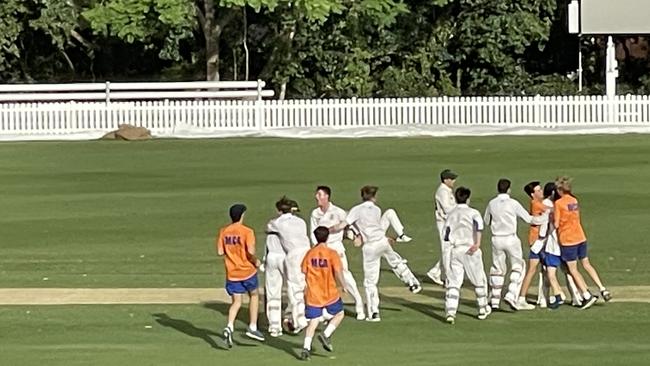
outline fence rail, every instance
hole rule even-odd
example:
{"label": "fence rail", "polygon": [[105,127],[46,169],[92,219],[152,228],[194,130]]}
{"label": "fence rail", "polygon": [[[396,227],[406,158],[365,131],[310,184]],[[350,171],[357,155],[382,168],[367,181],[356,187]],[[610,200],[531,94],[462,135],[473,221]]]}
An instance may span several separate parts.
{"label": "fence rail", "polygon": [[610,99],[603,96],[571,96],[567,97],[457,97],[394,99],[340,99],[279,101],[275,100],[153,100],[106,102],[68,102],[0,103],[0,135],[21,137],[50,136],[89,132],[107,132],[117,129],[121,123],[149,128],[155,135],[172,136],[181,127],[186,131],[195,130],[203,136],[218,135],[223,132],[231,134],[288,129],[322,129],[345,130],[360,128],[415,126],[434,128],[471,126],[505,128],[528,127],[543,129],[560,129],[564,127],[596,127],[600,126],[635,127],[650,127],[650,98],[646,96],[623,96]]}

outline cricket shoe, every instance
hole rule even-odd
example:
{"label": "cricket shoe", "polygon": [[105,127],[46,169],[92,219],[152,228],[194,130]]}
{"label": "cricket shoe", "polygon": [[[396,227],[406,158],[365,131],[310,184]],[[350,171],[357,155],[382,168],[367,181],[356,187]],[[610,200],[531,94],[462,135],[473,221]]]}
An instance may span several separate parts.
{"label": "cricket shoe", "polygon": [[233,337],[232,330],[229,329],[231,328],[225,327],[223,331],[223,338],[228,348],[232,348],[233,346]]}
{"label": "cricket shoe", "polygon": [[490,306],[485,306],[484,309],[480,310],[479,309],[479,313],[477,317],[480,320],[485,320],[492,312],[492,310]]}
{"label": "cricket shoe", "polygon": [[403,243],[407,243],[412,241],[412,238],[403,233],[403,234],[399,236],[396,238],[396,242]]}
{"label": "cricket shoe", "polygon": [[447,323],[451,325],[454,325],[455,323],[455,317],[451,315],[447,315],[446,320]]}
{"label": "cricket shoe", "polygon": [[550,300],[554,300],[548,304],[548,308],[552,310],[558,309],[559,307],[565,303],[565,301],[560,294],[550,298]]}
{"label": "cricket shoe", "polygon": [[505,296],[504,299],[505,301],[510,307],[513,311],[518,311],[519,309],[515,300],[507,296]]}
{"label": "cricket shoe", "polygon": [[357,320],[362,321],[366,319],[366,317],[365,312],[361,311],[359,312],[357,312],[356,317]]}
{"label": "cricket shoe", "polygon": [[582,304],[580,307],[581,310],[584,310],[589,308],[597,302],[598,298],[597,296],[593,296],[593,295],[587,300],[583,300]]}
{"label": "cricket shoe", "polygon": [[300,359],[304,361],[307,361],[311,359],[311,354],[310,350],[306,349],[303,349],[300,356]]}
{"label": "cricket shoe", "polygon": [[417,294],[421,292],[422,291],[422,287],[418,284],[414,284],[414,285],[409,286],[409,289],[413,294]]}
{"label": "cricket shoe", "polygon": [[433,283],[438,285],[440,286],[444,286],[444,283],[441,278],[439,274],[436,274],[429,271],[428,273],[427,271],[427,276]]}
{"label": "cricket shoe", "polygon": [[291,319],[285,318],[282,323],[283,330],[288,333],[293,333],[295,329],[295,327],[292,322]]}
{"label": "cricket shoe", "polygon": [[607,289],[603,289],[605,290],[601,291],[601,294],[605,302],[609,302],[612,298],[611,294]]}
{"label": "cricket shoe", "polygon": [[258,330],[253,330],[249,327],[246,331],[245,334],[247,337],[258,341],[263,342],[265,341],[265,338],[263,334]]}
{"label": "cricket shoe", "polygon": [[519,299],[516,304],[518,310],[533,310],[536,308],[535,305],[530,304],[524,299]]}
{"label": "cricket shoe", "polygon": [[272,329],[270,330],[269,331],[269,335],[274,338],[277,338],[282,336],[283,334],[282,330],[278,329]]}
{"label": "cricket shoe", "polygon": [[366,320],[370,322],[380,322],[381,320],[379,313],[372,313]]}
{"label": "cricket shoe", "polygon": [[323,333],[319,333],[318,335],[318,339],[319,341],[322,345],[325,350],[329,352],[333,352],[334,349],[330,338],[325,336]]}

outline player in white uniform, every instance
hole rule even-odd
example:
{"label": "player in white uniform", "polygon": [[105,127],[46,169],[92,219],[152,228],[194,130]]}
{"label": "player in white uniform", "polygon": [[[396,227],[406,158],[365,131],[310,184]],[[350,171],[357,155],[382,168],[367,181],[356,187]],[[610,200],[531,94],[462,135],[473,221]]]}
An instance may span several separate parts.
{"label": "player in white uniform", "polygon": [[508,179],[500,179],[497,185],[498,195],[489,202],[484,217],[485,224],[490,226],[492,234],[492,251],[493,263],[490,270],[491,303],[492,309],[498,309],[501,301],[501,293],[505,282],[504,277],[508,270],[506,262],[507,257],[511,264],[510,282],[504,299],[513,310],[518,310],[518,298],[522,281],[526,266],[523,258],[521,242],[517,235],[517,217],[529,224],[539,225],[545,221],[542,217],[533,217],[525,210],[521,204],[509,196],[511,183]]}
{"label": "player in white uniform", "polygon": [[460,290],[466,273],[468,278],[475,288],[478,310],[478,319],[485,320],[492,310],[488,305],[487,294],[487,280],[482,260],[481,243],[481,235],[484,225],[480,213],[468,205],[471,191],[463,187],[459,187],[454,194],[457,204],[456,208],[449,212],[443,230],[444,235],[443,239],[448,243],[450,249],[449,254],[449,270],[447,274],[446,295],[445,299],[446,321],[454,325],[460,298]]}
{"label": "player in white uniform", "polygon": [[287,295],[289,304],[291,311],[291,320],[288,328],[293,329],[294,333],[298,333],[307,326],[307,321],[305,315],[304,293],[305,283],[304,275],[301,270],[302,261],[305,255],[310,248],[310,242],[307,233],[307,224],[303,219],[293,214],[297,209],[297,203],[284,197],[275,204],[278,209],[282,214],[277,218],[269,223],[268,231],[277,233],[286,256],[284,263],[285,272],[287,283]]}
{"label": "player in white uniform", "polygon": [[[268,331],[271,337],[278,337],[282,335],[282,292],[283,286],[286,282],[285,264],[286,254],[283,247],[278,233],[273,231],[275,226],[273,221],[283,214],[282,209],[282,205],[290,205],[291,212],[298,211],[298,204],[292,200],[281,201],[275,204],[279,215],[269,221],[266,228],[266,242],[265,255],[260,270],[265,271],[265,289],[266,311],[267,318],[269,325]],[[291,309],[287,306],[288,312],[286,313],[291,314]]]}
{"label": "player in white uniform", "polygon": [[381,210],[376,204],[376,195],[378,188],[371,186],[364,186],[361,190],[362,203],[352,208],[348,214],[346,221],[355,233],[362,241],[364,280],[364,285],[367,301],[368,321],[380,321],[379,310],[379,295],[377,287],[379,278],[381,257],[386,258],[394,272],[403,282],[407,284],[412,292],[416,293],[421,291],[420,284],[406,264],[406,260],[394,251],[385,233],[389,226],[393,226],[399,237],[403,237],[403,226],[398,222],[396,213],[392,210],[388,210],[382,217]]}
{"label": "player in white uniform", "polygon": [[342,227],[346,226],[346,220],[347,213],[342,209],[330,202],[331,190],[328,186],[319,186],[316,190],[315,196],[318,207],[312,211],[310,221],[310,228],[312,244],[318,244],[313,232],[317,227],[322,226],[329,228],[330,232],[327,242],[327,246],[337,252],[341,260],[343,278],[346,291],[354,298],[356,309],[356,316],[357,320],[366,320],[363,300],[359,291],[354,277],[350,271],[348,262],[343,242],[344,229]]}
{"label": "player in white uniform", "polygon": [[272,231],[275,225],[272,220],[267,224],[266,235],[267,233],[265,256],[263,260],[263,267],[261,267],[265,272],[265,286],[266,314],[269,326],[268,330],[271,337],[278,337],[282,335],[282,290],[285,279],[285,274],[284,263],[286,258],[286,254],[282,246],[280,238],[278,233]]}
{"label": "player in white uniform", "polygon": [[435,283],[442,286],[444,283],[445,275],[449,261],[449,254],[450,250],[449,243],[445,242],[443,238],[443,229],[447,216],[456,206],[453,189],[456,179],[458,175],[447,168],[440,173],[441,184],[436,191],[434,199],[435,207],[435,215],[437,231],[440,240],[441,250],[441,259],[427,272],[427,276]]}

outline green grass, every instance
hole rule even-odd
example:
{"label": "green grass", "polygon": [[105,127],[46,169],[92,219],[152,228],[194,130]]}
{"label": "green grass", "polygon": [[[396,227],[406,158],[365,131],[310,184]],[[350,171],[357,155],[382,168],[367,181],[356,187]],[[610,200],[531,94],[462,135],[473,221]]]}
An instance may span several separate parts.
{"label": "green grass", "polygon": [[[222,264],[214,255],[214,236],[220,226],[227,222],[227,209],[232,202],[243,201],[249,206],[248,222],[257,232],[261,255],[264,223],[274,214],[273,204],[283,193],[301,202],[305,218],[313,205],[312,193],[317,184],[330,184],[334,190],[333,200],[347,209],[357,202],[359,186],[370,183],[380,186],[380,205],[397,209],[415,242],[399,248],[416,272],[423,273],[438,259],[439,245],[433,230],[432,195],[438,183],[437,173],[448,166],[461,173],[458,184],[473,188],[472,204],[482,211],[495,192],[496,179],[508,176],[513,182],[514,197],[527,204],[521,187],[530,180],[550,180],[560,173],[575,176],[575,190],[582,202],[584,225],[589,239],[591,256],[607,284],[647,284],[650,274],[646,227],[649,220],[650,143],[644,135],[612,136],[499,137],[423,139],[308,140],[256,139],[196,140],[161,140],[137,143],[115,142],[10,143],[0,144],[0,191],[4,213],[0,219],[3,253],[0,259],[0,287],[130,287],[173,286],[202,287],[223,285]],[[360,272],[360,251],[349,250],[353,270]],[[393,285],[398,282],[386,275],[383,283]],[[521,225],[522,238],[526,229]]]}
{"label": "green grass", "polygon": [[[570,308],[513,314],[497,313],[484,322],[460,313],[455,327],[444,324],[438,319],[442,311],[439,306],[420,305],[395,299],[385,301],[382,323],[359,322],[348,317],[334,335],[335,353],[327,354],[315,340],[314,347],[316,353],[311,363],[317,365],[493,365],[541,365],[558,364],[585,365],[646,365],[650,347],[647,341],[647,330],[650,325],[650,307],[644,304],[610,304],[585,311]],[[247,339],[241,334],[244,324],[239,322],[235,338],[237,344],[231,351],[227,351],[219,335],[227,305],[195,306],[177,306],[86,306],[64,307],[16,307],[0,308],[3,330],[0,334],[1,347],[0,362],[4,365],[195,365],[235,365],[246,366],[299,364],[294,355],[302,348],[302,336],[285,336],[260,344]],[[474,315],[475,308],[462,305],[460,311]]]}
{"label": "green grass", "polygon": [[[607,285],[649,285],[650,261],[647,238],[650,167],[650,144],[646,135],[613,136],[494,137],[427,139],[304,140],[258,139],[196,140],[162,140],[137,143],[116,142],[0,143],[0,191],[3,213],[0,217],[0,287],[220,287],[223,283],[223,267],[214,250],[214,234],[227,221],[227,207],[238,200],[249,205],[248,224],[256,230],[261,255],[264,223],[274,214],[273,203],[284,193],[300,202],[306,217],[313,204],[312,193],[317,184],[331,184],[335,202],[347,209],[358,200],[358,187],[370,183],[380,186],[380,205],[397,209],[415,242],[398,247],[416,273],[423,274],[438,257],[439,246],[433,228],[432,197],[439,171],[450,166],[461,174],[457,184],[473,188],[472,204],[482,211],[494,192],[499,177],[508,177],[514,182],[514,197],[526,202],[521,187],[530,180],[549,180],[562,173],[575,176],[575,190],[582,203],[583,222],[589,239],[591,257]],[[646,338],[650,323],[650,305],[615,303],[581,312],[567,307],[560,310],[513,314],[498,313],[483,323],[468,316],[476,312],[471,302],[463,304],[456,326],[450,327],[440,321],[443,311],[427,289],[420,305],[403,299],[383,297],[382,323],[370,324],[347,319],[335,336],[336,358],[314,357],[312,364],[373,365],[395,364],[412,365],[646,365],[650,348]],[[224,323],[225,304],[205,306],[28,306],[0,307],[0,365],[282,365],[294,362],[293,353],[300,348],[302,338],[289,336],[260,345],[236,336],[241,345],[230,351],[223,350],[218,334]],[[361,282],[360,251],[349,249],[351,268]],[[391,273],[383,273],[381,286],[398,285]],[[491,259],[487,237],[484,241],[486,264]]]}

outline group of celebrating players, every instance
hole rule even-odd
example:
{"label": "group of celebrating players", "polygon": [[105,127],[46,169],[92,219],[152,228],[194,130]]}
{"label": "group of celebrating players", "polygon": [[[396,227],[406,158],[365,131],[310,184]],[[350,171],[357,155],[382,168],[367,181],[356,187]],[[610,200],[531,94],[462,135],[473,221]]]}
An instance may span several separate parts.
{"label": "group of celebrating players", "polygon": [[[311,212],[309,234],[306,222],[296,214],[300,209],[295,201],[282,197],[276,204],[278,215],[267,223],[265,257],[260,261],[256,256],[255,236],[252,230],[243,224],[246,206],[237,203],[230,208],[231,224],[221,229],[217,241],[217,253],[224,258],[226,270],[226,289],[232,300],[223,336],[229,348],[233,346],[234,323],[246,293],[250,296],[250,322],[245,334],[250,338],[264,342],[265,338],[257,326],[259,303],[257,270],[265,271],[265,299],[269,336],[280,337],[284,330],[296,333],[306,330],[301,359],[310,359],[313,338],[320,323],[325,321],[328,326],[316,337],[326,351],[333,351],[331,336],[345,317],[339,286],[354,299],[357,320],[380,321],[378,284],[381,258],[385,259],[396,276],[414,293],[419,293],[423,288],[402,257],[393,249],[396,243],[411,242],[396,212],[390,208],[383,213],[377,204],[377,186],[364,186],[361,190],[362,202],[346,212],[331,202],[331,188],[319,185],[314,193],[318,207]],[[586,237],[581,225],[578,201],[571,191],[571,179],[563,177],[542,186],[538,181],[527,184],[523,189],[531,199],[530,212],[510,196],[510,181],[502,178],[497,184],[498,195],[490,201],[484,215],[469,206],[471,191],[463,186],[453,190],[458,175],[448,169],[440,173],[441,183],[435,194],[435,215],[441,246],[441,259],[427,274],[432,281],[446,288],[445,305],[447,322],[454,325],[465,274],[474,287],[478,308],[478,319],[486,319],[492,311],[499,308],[510,260],[509,284],[503,300],[514,310],[530,310],[536,307],[525,300],[531,281],[541,267],[537,305],[556,309],[565,302],[565,296],[557,278],[557,269],[561,268],[566,276],[572,304],[586,310],[597,301],[598,296],[591,293],[578,268],[578,261],[598,287],[603,300],[609,301],[611,297],[588,258]],[[343,243],[344,236],[353,241],[355,247],[362,247],[365,305],[349,267]],[[485,225],[490,225],[492,236],[492,264],[487,281],[481,250],[481,234]],[[517,231],[517,217],[531,225],[529,238],[530,252],[527,272]],[[288,303],[283,316],[282,292],[285,283]],[[386,235],[390,227],[398,235],[394,238]]]}

